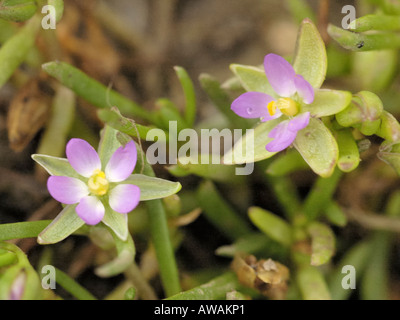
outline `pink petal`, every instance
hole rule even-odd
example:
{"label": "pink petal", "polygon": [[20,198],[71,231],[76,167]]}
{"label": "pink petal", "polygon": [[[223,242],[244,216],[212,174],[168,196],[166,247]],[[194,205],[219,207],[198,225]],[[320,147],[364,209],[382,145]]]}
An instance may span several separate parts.
{"label": "pink petal", "polygon": [[89,194],[88,188],[85,183],[78,179],[70,177],[58,176],[50,176],[47,182],[47,185],[49,192],[54,199],[64,204],[73,204],[78,203],[81,199]]}
{"label": "pink petal", "polygon": [[132,173],[135,167],[137,159],[137,150],[134,141],[131,141],[124,146],[122,146],[115,151],[108,163],[105,169],[106,179],[111,182],[120,182],[128,178]]}
{"label": "pink petal", "polygon": [[66,154],[69,162],[74,169],[81,175],[88,178],[93,175],[94,171],[101,169],[101,164],[100,159],[96,151],[89,143],[84,140],[75,138],[69,141],[66,147]]}
{"label": "pink petal", "polygon": [[95,225],[99,223],[103,219],[105,212],[104,206],[99,199],[95,196],[87,196],[82,198],[80,202],[76,208],[76,211],[78,215],[86,224],[91,225]]}
{"label": "pink petal", "polygon": [[246,118],[263,118],[269,120],[273,118],[269,114],[267,106],[270,102],[275,100],[267,94],[259,92],[248,92],[243,94],[233,101],[231,108],[235,113],[241,117]]}
{"label": "pink petal", "polygon": [[299,94],[302,98],[305,104],[311,104],[314,100],[314,90],[310,83],[304,79],[301,75],[296,75],[294,82],[295,82],[296,89]]}
{"label": "pink petal", "polygon": [[128,213],[134,209],[138,204],[140,200],[140,189],[138,186],[127,184],[120,184],[111,190],[109,197],[109,203],[111,208],[115,211],[121,213]]}
{"label": "pink petal", "polygon": [[265,72],[269,82],[274,90],[279,96],[284,97],[291,97],[296,91],[295,80],[296,74],[292,66],[283,58],[275,54],[269,54],[265,56],[264,63]]}
{"label": "pink petal", "polygon": [[310,118],[310,112],[307,112],[300,114],[295,117],[289,121],[288,127],[288,131],[289,130],[293,132],[296,132],[303,129],[307,126],[308,126]]}
{"label": "pink petal", "polygon": [[293,142],[296,137],[297,133],[298,132],[293,132],[288,129],[289,123],[289,121],[283,121],[283,122],[279,124],[270,132],[269,137],[273,138],[275,139],[266,145],[266,150],[270,152],[278,152],[283,150],[290,146]]}

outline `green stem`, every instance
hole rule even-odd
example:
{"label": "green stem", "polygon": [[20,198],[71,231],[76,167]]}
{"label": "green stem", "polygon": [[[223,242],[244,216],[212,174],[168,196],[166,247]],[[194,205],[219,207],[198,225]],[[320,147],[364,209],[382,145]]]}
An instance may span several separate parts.
{"label": "green stem", "polygon": [[239,283],[236,276],[233,272],[228,272],[220,276],[205,284],[199,286],[187,291],[182,292],[167,299],[168,300],[214,300],[225,299],[227,293],[235,290],[239,287]]}
{"label": "green stem", "polygon": [[[164,290],[167,297],[174,295],[181,291],[181,289],[178,270],[175,258],[173,246],[170,237],[166,213],[161,199],[147,201],[146,203],[148,210],[150,230],[159,266],[161,280],[163,284]],[[143,155],[144,165],[144,174],[150,176],[155,177],[155,173]],[[138,162],[140,162],[141,156],[138,157]]]}
{"label": "green stem", "polygon": [[55,268],[56,272],[56,282],[68,292],[76,298],[80,300],[97,300],[93,295],[65,273],[59,269]]}

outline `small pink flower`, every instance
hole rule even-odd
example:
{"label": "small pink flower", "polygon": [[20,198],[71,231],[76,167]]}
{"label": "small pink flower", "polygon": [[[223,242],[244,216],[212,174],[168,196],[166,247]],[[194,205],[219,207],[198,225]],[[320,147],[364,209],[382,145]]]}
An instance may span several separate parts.
{"label": "small pink flower", "polygon": [[128,178],[132,173],[136,164],[137,158],[136,144],[132,141],[117,149],[111,157],[105,168],[102,168],[101,162],[99,156],[93,147],[86,141],[79,139],[71,139],[66,146],[66,152],[67,158],[71,166],[80,176],[80,178],[61,176],[53,176],[49,177],[47,184],[48,189],[52,197],[63,204],[77,204],[76,211],[79,217],[88,225],[95,225],[102,221],[105,214],[105,207],[103,203],[108,203],[112,210],[122,214],[125,214],[131,211],[138,205],[140,197],[140,187],[130,184],[121,183]]}
{"label": "small pink flower", "polygon": [[309,124],[310,112],[299,113],[302,104],[311,104],[314,100],[314,88],[300,75],[296,74],[294,69],[286,60],[279,56],[274,54],[269,54],[265,57],[264,66],[266,75],[271,86],[280,98],[276,99],[269,95],[261,92],[247,92],[238,97],[232,104],[231,109],[238,115],[244,118],[260,118],[263,122],[272,120],[286,115],[289,118],[280,123],[269,133],[269,137],[275,139],[266,145],[266,149],[270,152],[278,152],[290,146],[296,138],[298,131],[303,129]]}

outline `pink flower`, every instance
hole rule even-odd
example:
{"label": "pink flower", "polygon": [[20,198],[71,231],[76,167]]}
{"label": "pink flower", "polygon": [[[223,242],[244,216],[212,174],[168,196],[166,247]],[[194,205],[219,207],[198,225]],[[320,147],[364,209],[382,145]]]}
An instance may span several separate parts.
{"label": "pink flower", "polygon": [[132,173],[136,164],[137,158],[137,152],[135,143],[131,141],[114,152],[106,166],[103,169],[99,156],[93,147],[86,141],[79,139],[71,139],[66,146],[66,153],[68,161],[74,170],[79,174],[79,178],[64,176],[53,176],[49,177],[47,184],[48,189],[52,197],[63,204],[78,204],[76,208],[76,212],[81,219],[88,225],[95,225],[102,221],[105,214],[105,204],[110,206],[112,210],[122,214],[125,214],[131,211],[138,205],[140,197],[140,187],[130,184],[121,183],[128,178]]}
{"label": "pink flower", "polygon": [[292,66],[286,60],[279,56],[274,54],[269,54],[265,57],[264,64],[265,72],[271,86],[279,97],[276,99],[269,95],[261,92],[247,92],[238,97],[232,104],[231,109],[238,115],[244,118],[260,118],[263,122],[285,116],[287,119],[278,124],[269,134],[269,137],[275,139],[266,145],[267,152],[278,152],[290,146],[296,138],[298,131],[303,129],[309,124],[310,112],[300,113],[302,104],[311,104],[314,100],[314,88],[300,75],[296,74]]}

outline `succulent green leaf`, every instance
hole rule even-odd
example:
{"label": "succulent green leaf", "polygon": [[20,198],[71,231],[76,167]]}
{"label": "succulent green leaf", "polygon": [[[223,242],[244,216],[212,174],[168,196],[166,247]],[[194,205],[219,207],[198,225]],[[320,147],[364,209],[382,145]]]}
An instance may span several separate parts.
{"label": "succulent green leaf", "polygon": [[250,219],[253,223],[256,226],[265,234],[270,238],[276,241],[282,245],[286,247],[290,246],[292,242],[292,231],[290,225],[286,221],[272,213],[266,210],[256,207],[251,207],[248,212]]}
{"label": "succulent green leaf", "polygon": [[295,147],[314,172],[322,177],[327,177],[331,176],[335,168],[338,158],[339,152],[337,143],[329,129],[319,119],[311,118],[308,126],[304,129],[298,132],[297,136],[294,142]]}
{"label": "succulent green leaf", "polygon": [[381,121],[380,126],[377,131],[376,134],[381,137],[388,141],[392,142],[396,142],[400,141],[400,125],[396,118],[390,113],[384,110],[381,116]]}
{"label": "succulent green leaf", "polygon": [[237,64],[231,64],[230,68],[234,74],[238,77],[243,87],[247,91],[251,91],[262,92],[270,95],[276,98],[276,94],[269,83],[264,70],[257,67]]}
{"label": "succulent green leaf", "polygon": [[304,19],[302,23],[299,31],[296,45],[295,56],[293,62],[293,66],[296,73],[301,75],[315,88],[320,88],[325,79],[327,70],[327,55],[324,42],[318,30],[314,24],[310,19]]}
{"label": "succulent green leaf", "polygon": [[343,129],[345,130],[340,130],[336,132],[336,139],[338,144],[339,150],[339,154],[338,165],[339,169],[345,172],[350,172],[357,168],[361,160],[358,147],[350,129]]}
{"label": "succulent green leaf", "polygon": [[325,116],[333,115],[338,113],[345,109],[350,103],[352,98],[352,94],[348,91],[330,90],[326,89],[316,90],[314,102],[310,104],[302,106],[302,112],[310,112],[311,116],[318,118]]}
{"label": "succulent green leaf", "polygon": [[273,160],[271,164],[268,167],[266,173],[272,176],[281,177],[293,172],[300,170],[308,169],[309,167],[300,154],[295,150],[290,150]]}
{"label": "succulent green leaf", "polygon": [[164,198],[177,193],[181,190],[182,185],[178,182],[174,182],[166,180],[160,178],[152,177],[140,174],[133,174],[127,179],[120,183],[127,184],[131,184],[135,185],[139,187],[141,192],[140,199],[142,201],[152,200],[162,198]]}
{"label": "succulent green leaf", "polygon": [[84,225],[84,221],[78,216],[75,209],[76,209],[77,204],[73,205],[67,205],[51,223],[39,234],[38,239],[38,244],[53,244],[59,242],[63,240],[76,231]]}
{"label": "succulent green leaf", "polygon": [[103,219],[102,222],[110,228],[115,234],[117,236],[123,241],[126,241],[128,237],[129,232],[128,230],[128,226],[127,215],[116,212],[110,208],[108,204],[105,204],[105,214]]}
{"label": "succulent green leaf", "polygon": [[328,31],[329,35],[343,47],[350,50],[358,52],[376,50],[391,49],[395,49],[400,47],[400,36],[396,33],[373,33],[369,34],[363,33],[358,33],[343,29],[330,24],[328,27]]}
{"label": "succulent green leaf", "polygon": [[76,178],[80,178],[80,176],[72,167],[66,158],[62,158],[45,155],[37,154],[32,155],[32,159],[44,168],[50,175],[59,176],[67,176]]}

